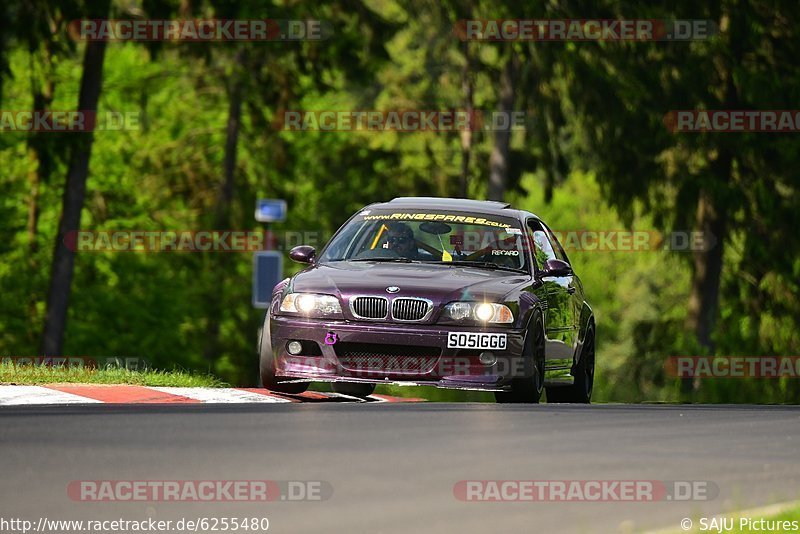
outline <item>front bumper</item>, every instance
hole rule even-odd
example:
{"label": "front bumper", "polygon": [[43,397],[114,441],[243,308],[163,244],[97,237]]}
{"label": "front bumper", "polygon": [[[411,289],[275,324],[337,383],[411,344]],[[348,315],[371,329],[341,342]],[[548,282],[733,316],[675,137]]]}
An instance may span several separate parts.
{"label": "front bumper", "polygon": [[[521,357],[524,341],[524,331],[498,327],[490,327],[383,323],[369,322],[315,320],[295,317],[271,316],[270,331],[277,376],[290,381],[351,382],[403,385],[422,385],[458,389],[500,391],[508,389],[511,378],[529,375],[531,371]],[[463,332],[502,333],[508,336],[505,350],[490,350],[497,360],[491,365],[482,364],[477,357],[483,350],[447,348],[447,334],[454,331]],[[290,355],[287,349],[288,341],[299,340],[304,347],[300,355]]]}

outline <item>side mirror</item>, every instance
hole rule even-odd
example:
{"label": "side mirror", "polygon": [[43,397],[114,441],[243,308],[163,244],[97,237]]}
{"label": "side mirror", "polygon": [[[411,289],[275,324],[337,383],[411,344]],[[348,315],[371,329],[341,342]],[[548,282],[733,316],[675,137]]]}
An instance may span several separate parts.
{"label": "side mirror", "polygon": [[293,248],[289,251],[289,258],[296,262],[310,264],[314,262],[316,252],[314,248],[310,246],[302,245]]}
{"label": "side mirror", "polygon": [[573,273],[569,264],[562,260],[553,258],[546,261],[543,270],[543,276],[551,276],[556,277],[567,276]]}

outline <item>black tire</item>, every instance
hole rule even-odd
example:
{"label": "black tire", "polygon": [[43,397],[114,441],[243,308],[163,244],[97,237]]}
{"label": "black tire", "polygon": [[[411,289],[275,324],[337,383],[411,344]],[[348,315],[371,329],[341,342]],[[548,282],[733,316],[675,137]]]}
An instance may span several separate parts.
{"label": "black tire", "polygon": [[289,383],[281,382],[275,375],[275,366],[274,355],[270,337],[269,318],[269,312],[267,312],[262,330],[259,349],[260,361],[260,373],[263,387],[271,391],[282,393],[297,394],[302,393],[308,389],[310,383]]}
{"label": "black tire", "polygon": [[543,321],[541,313],[536,309],[530,323],[524,343],[522,357],[524,362],[532,362],[531,376],[512,379],[511,391],[495,392],[496,403],[539,403],[544,387],[545,345],[545,337]]}
{"label": "black tire", "polygon": [[355,397],[363,398],[369,396],[374,392],[376,385],[367,383],[357,383],[335,382],[331,384],[334,392]]}
{"label": "black tire", "polygon": [[590,325],[585,335],[583,346],[579,360],[575,370],[575,378],[572,386],[555,386],[547,388],[547,399],[548,403],[575,403],[586,404],[590,403],[593,386],[595,366],[595,343],[594,326]]}

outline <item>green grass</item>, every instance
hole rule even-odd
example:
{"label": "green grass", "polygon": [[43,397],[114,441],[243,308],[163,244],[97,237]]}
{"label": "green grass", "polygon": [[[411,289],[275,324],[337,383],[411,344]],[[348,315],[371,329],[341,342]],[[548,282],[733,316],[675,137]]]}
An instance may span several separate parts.
{"label": "green grass", "polygon": [[[712,523],[712,518],[707,516],[707,526],[705,530],[701,529],[700,517],[692,517],[693,527],[689,532],[679,528],[669,528],[659,532],[663,534],[677,534],[681,532],[699,533],[704,532],[717,532],[721,529],[725,534],[762,533],[766,532],[773,533],[798,532],[800,525],[800,502],[789,503],[726,514],[722,516],[728,521],[724,524],[722,518],[715,517],[717,523]],[[750,519],[750,523],[741,523],[739,518]],[[783,521],[789,521],[788,528],[784,528]],[[733,528],[727,529],[733,519]],[[763,518],[765,525],[758,524]]]}
{"label": "green grass", "polygon": [[23,365],[15,365],[11,363],[3,362],[0,366],[0,384],[29,385],[60,383],[118,384],[151,386],[178,387],[224,387],[228,385],[214,376],[179,370],[166,371],[162,370],[130,370],[123,368],[94,368],[73,366]]}
{"label": "green grass", "polygon": [[[757,515],[751,515],[741,516],[755,522],[755,528],[748,528],[748,523],[743,524],[744,528],[740,528],[740,519],[737,515],[734,520],[734,528],[728,532],[732,533],[769,532],[798,532],[798,528],[792,528],[791,523],[788,529],[783,528],[783,521],[795,522],[794,527],[800,526],[800,502],[792,508],[782,511],[774,515],[765,516]],[[763,519],[769,523],[761,528],[757,521]],[[776,522],[781,522],[781,525],[777,525]],[[771,527],[777,527],[774,531]]]}
{"label": "green grass", "polygon": [[[800,504],[797,504],[795,507],[784,511],[778,514],[771,518],[780,521],[796,521],[800,526]],[[795,532],[798,530],[794,530]]]}

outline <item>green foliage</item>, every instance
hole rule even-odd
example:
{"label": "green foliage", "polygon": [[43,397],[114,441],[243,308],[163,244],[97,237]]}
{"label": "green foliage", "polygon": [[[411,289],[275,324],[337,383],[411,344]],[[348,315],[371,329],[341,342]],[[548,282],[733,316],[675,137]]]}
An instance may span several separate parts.
{"label": "green foliage", "polygon": [[[795,355],[800,353],[798,145],[794,136],[781,134],[671,134],[662,119],[672,109],[733,107],[786,110],[795,107],[800,95],[796,6],[789,2],[656,3],[638,12],[637,18],[680,18],[689,7],[697,16],[728,22],[721,37],[692,43],[463,43],[453,36],[453,24],[460,18],[519,18],[517,3],[329,0],[317,3],[216,0],[192,6],[197,16],[317,18],[330,22],[336,33],[326,41],[267,43],[110,43],[106,58],[100,111],[139,112],[139,128],[96,133],[81,225],[84,230],[261,230],[251,217],[257,197],[286,198],[290,207],[289,220],[270,229],[328,237],[362,205],[400,195],[459,195],[463,141],[459,133],[292,132],[279,129],[285,110],[464,109],[464,72],[474,88],[474,109],[496,110],[499,76],[513,49],[522,61],[514,106],[526,112],[526,131],[512,134],[507,199],[540,215],[554,230],[693,230],[702,190],[728,215],[723,260],[714,353],[722,355]],[[248,385],[256,382],[256,333],[264,315],[250,306],[251,253],[81,253],[76,258],[64,352],[69,355],[120,354],[148,359],[156,368],[180,367],[214,373],[230,383]],[[706,354],[686,324],[693,266],[690,252],[568,251],[597,317],[598,367],[595,399],[611,401],[679,401],[681,385],[666,375],[663,364],[668,356]],[[66,171],[67,147],[75,134],[0,133],[0,355],[34,355],[38,351]],[[80,17],[83,2],[60,2],[51,10],[14,1],[2,9],[14,20],[31,16],[33,24],[0,25],[0,103],[5,110],[31,110],[52,83],[50,110],[73,110],[78,100],[82,45],[66,37],[63,21]],[[797,382],[721,380],[696,384],[695,401],[799,402]],[[230,103],[237,83],[241,83],[242,112],[232,198],[224,219],[219,219]],[[471,137],[468,195],[477,199],[485,196],[493,134],[476,130]],[[615,2],[577,2],[571,12],[553,3],[542,5],[539,17],[626,17]],[[150,17],[176,18],[177,3],[146,1],[142,7]],[[714,165],[722,152],[732,155],[731,173],[721,176]],[[435,392],[437,400],[473,398],[457,392]],[[216,342],[207,337],[213,320],[220,322]],[[117,5],[114,16],[129,18],[128,7]],[[286,261],[287,275],[301,268]]]}
{"label": "green foliage", "polygon": [[0,366],[0,384],[32,385],[66,383],[123,384],[164,387],[224,387],[229,386],[214,376],[181,370],[152,370],[140,371],[121,368],[113,368],[97,369],[85,367],[52,365],[18,365],[2,362]]}

